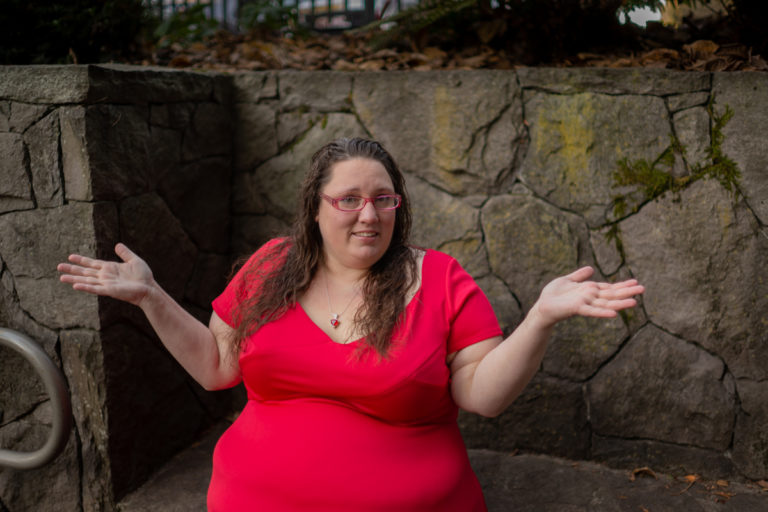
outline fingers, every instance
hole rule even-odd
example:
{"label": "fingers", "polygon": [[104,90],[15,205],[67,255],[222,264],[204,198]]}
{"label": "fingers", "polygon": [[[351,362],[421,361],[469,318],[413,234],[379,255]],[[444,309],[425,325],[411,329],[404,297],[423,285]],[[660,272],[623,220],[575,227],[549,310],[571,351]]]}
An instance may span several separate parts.
{"label": "fingers", "polygon": [[127,262],[138,256],[126,246],[122,243],[117,243],[115,247],[115,252],[117,256],[121,258],[125,262]]}
{"label": "fingers", "polygon": [[610,300],[619,300],[626,299],[633,296],[642,294],[645,290],[643,286],[635,284],[636,285],[620,286],[617,287],[611,286],[600,287],[600,291],[597,293],[599,298]]}
{"label": "fingers", "polygon": [[615,311],[631,308],[637,305],[637,301],[632,298],[627,298],[619,300],[609,300],[599,299],[592,302],[587,306],[598,308],[610,310]]}
{"label": "fingers", "polygon": [[617,316],[616,310],[610,309],[589,305],[583,305],[578,312],[579,315],[591,317],[602,318],[612,318]]}
{"label": "fingers", "polygon": [[594,269],[589,266],[585,266],[564,277],[576,282],[580,282],[584,281],[593,275]]}
{"label": "fingers", "polygon": [[77,265],[73,265],[64,263],[60,263],[62,264],[57,265],[57,271],[63,274],[67,274],[75,276],[83,276],[92,277],[97,276],[98,270],[92,268],[88,268]]}
{"label": "fingers", "polygon": [[104,263],[103,261],[76,254],[70,254],[67,260],[76,265],[93,269],[98,270],[102,267]]}

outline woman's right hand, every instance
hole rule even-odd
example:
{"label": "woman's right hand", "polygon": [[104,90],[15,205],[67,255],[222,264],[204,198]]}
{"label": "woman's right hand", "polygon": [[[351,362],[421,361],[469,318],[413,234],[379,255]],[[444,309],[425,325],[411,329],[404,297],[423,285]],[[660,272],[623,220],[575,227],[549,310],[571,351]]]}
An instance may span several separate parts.
{"label": "woman's right hand", "polygon": [[60,281],[71,284],[73,289],[93,294],[112,297],[139,306],[155,284],[151,269],[145,262],[122,243],[118,243],[115,248],[115,252],[122,262],[117,262],[98,260],[75,254],[70,255],[68,259],[70,263],[62,263],[57,266],[57,270],[61,273]]}

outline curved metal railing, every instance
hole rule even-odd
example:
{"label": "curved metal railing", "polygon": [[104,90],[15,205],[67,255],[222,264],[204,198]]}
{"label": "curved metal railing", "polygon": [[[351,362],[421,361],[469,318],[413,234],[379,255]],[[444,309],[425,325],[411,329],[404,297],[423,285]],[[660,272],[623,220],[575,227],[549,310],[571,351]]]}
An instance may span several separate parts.
{"label": "curved metal railing", "polygon": [[40,376],[47,392],[50,397],[53,410],[52,429],[46,442],[41,448],[33,452],[22,452],[0,449],[0,465],[18,469],[30,469],[42,466],[53,460],[63,449],[67,443],[72,425],[71,403],[64,379],[59,369],[51,360],[38,344],[28,337],[10,329],[0,328],[0,345],[16,351],[26,359]]}

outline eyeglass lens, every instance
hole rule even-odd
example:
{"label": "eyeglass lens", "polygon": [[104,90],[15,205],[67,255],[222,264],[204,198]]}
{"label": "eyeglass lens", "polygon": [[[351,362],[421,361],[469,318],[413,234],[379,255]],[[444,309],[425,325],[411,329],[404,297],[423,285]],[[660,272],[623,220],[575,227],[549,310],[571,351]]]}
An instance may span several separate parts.
{"label": "eyeglass lens", "polygon": [[[340,210],[355,210],[362,209],[366,202],[366,198],[355,196],[348,196],[337,199],[337,204]],[[399,204],[399,197],[392,195],[383,195],[372,198],[372,202],[376,209],[395,209]]]}

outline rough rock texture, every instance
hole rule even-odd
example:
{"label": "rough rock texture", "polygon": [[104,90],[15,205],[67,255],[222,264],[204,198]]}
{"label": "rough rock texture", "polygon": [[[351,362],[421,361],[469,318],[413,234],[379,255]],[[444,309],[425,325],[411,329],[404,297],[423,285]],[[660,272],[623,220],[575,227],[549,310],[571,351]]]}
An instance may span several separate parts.
{"label": "rough rock texture", "polygon": [[[62,370],[70,389],[74,420],[73,431],[65,451],[47,467],[25,472],[0,469],[0,508],[14,512],[21,510],[113,511],[118,500],[178,450],[191,443],[202,429],[229,411],[241,395],[204,393],[165,352],[137,308],[75,292],[59,282],[55,267],[72,252],[114,259],[113,246],[120,239],[153,264],[156,276],[175,298],[196,314],[205,309],[210,316],[209,302],[223,287],[230,262],[230,211],[232,146],[230,82],[214,76],[119,67],[73,66],[57,67],[4,68],[0,76],[0,234],[0,325],[23,332],[37,340]],[[49,402],[40,383],[18,358],[4,352],[0,358],[0,447],[11,449],[36,449],[48,433]]]}
{"label": "rough rock texture", "polygon": [[[661,70],[569,69],[379,73],[262,72],[222,75],[117,66],[6,67],[0,79],[0,324],[33,335],[63,369],[72,392],[75,427],[66,452],[41,473],[0,472],[0,510],[109,510],[165,460],[243,398],[237,393],[207,394],[189,379],[158,343],[140,312],[130,306],[73,293],[57,282],[54,267],[71,251],[113,258],[114,242],[125,241],[151,263],[158,279],[191,313],[205,320],[235,256],[247,255],[291,224],[300,184],[312,153],[331,138],[361,135],[382,140],[406,174],[414,216],[413,242],[454,255],[485,290],[506,333],[511,331],[535,302],[546,281],[587,264],[596,267],[596,279],[638,278],[648,290],[637,309],[610,320],[572,319],[557,325],[539,373],[509,409],[493,420],[462,413],[459,420],[468,446],[498,451],[529,450],[632,468],[647,465],[677,474],[698,473],[715,478],[768,479],[768,387],[768,284],[763,267],[768,253],[768,178],[763,140],[768,79],[763,73],[684,73]],[[735,111],[720,149],[741,168],[740,196],[730,194],[715,180],[688,181],[680,192],[649,201],[641,184],[614,187],[618,159],[656,161],[674,134],[686,148],[685,160],[678,159],[670,172],[679,179],[707,160],[711,120],[706,108],[714,97],[714,112]],[[46,403],[39,384],[18,385],[15,359],[0,357],[0,387],[0,446],[20,446],[41,439]],[[474,460],[495,508],[508,504],[526,511],[506,475],[515,467],[484,456]],[[575,495],[556,505],[586,511],[599,503]],[[618,217],[611,206],[618,193],[629,196],[628,210]],[[41,480],[63,486],[54,494],[35,492]]]}

